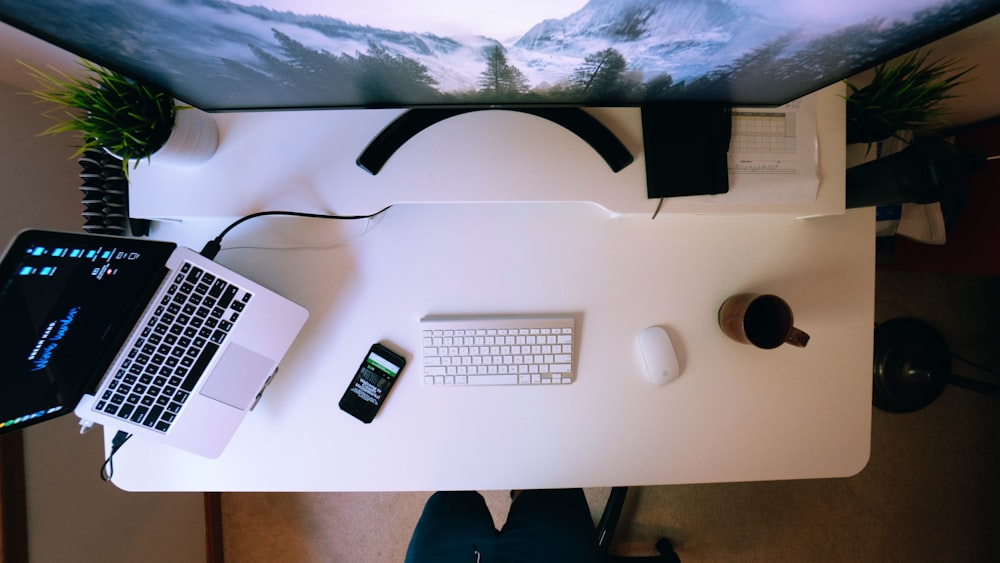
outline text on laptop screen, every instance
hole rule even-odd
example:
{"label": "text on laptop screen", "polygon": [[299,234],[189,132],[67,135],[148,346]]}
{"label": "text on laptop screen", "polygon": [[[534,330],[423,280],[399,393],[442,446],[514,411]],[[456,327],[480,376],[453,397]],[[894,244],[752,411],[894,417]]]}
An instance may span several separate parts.
{"label": "text on laptop screen", "polygon": [[112,237],[96,237],[26,231],[13,243],[0,267],[0,315],[3,319],[0,346],[0,432],[53,417],[73,408],[81,395],[101,376],[165,272],[163,266],[173,246]]}

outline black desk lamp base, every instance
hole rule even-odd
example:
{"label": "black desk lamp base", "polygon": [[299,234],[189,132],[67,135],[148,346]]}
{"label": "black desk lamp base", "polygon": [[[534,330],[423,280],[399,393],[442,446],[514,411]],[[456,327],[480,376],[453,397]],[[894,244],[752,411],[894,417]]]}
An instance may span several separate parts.
{"label": "black desk lamp base", "polygon": [[950,371],[951,355],[943,338],[928,324],[913,318],[896,318],[877,326],[875,330],[873,377],[873,405],[882,410],[899,413],[916,411],[928,405],[938,398],[947,384]]}
{"label": "black desk lamp base", "polygon": [[995,398],[1000,400],[1000,385],[950,373],[951,355],[943,338],[928,323],[912,318],[896,318],[877,326],[875,332],[873,379],[873,405],[882,410],[899,413],[910,412],[921,409],[936,400],[946,386],[950,385]]}

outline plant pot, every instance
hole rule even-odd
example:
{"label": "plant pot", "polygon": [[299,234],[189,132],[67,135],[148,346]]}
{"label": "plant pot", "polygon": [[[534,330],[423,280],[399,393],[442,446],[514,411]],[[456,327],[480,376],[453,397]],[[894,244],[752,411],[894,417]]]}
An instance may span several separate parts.
{"label": "plant pot", "polygon": [[174,128],[165,144],[150,157],[152,163],[185,166],[197,165],[203,163],[213,156],[218,146],[219,138],[218,126],[211,115],[199,109],[191,107],[177,108]]}
{"label": "plant pot", "polygon": [[[213,156],[218,146],[219,138],[218,126],[211,114],[190,106],[182,106],[177,108],[174,125],[169,136],[163,145],[149,156],[129,160],[134,163],[148,159],[155,163],[181,166],[192,166],[204,163]],[[122,161],[121,156],[103,146],[106,153]]]}

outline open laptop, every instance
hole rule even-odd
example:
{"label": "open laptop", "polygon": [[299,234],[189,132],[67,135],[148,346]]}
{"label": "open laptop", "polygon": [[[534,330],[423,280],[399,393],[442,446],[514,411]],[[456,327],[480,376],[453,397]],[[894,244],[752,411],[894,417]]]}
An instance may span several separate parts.
{"label": "open laptop", "polygon": [[0,434],[73,412],[85,423],[93,422],[209,457],[220,455],[275,373],[278,364],[309,316],[304,308],[188,249],[167,242],[98,235],[31,230],[21,232],[6,250],[0,268]]}

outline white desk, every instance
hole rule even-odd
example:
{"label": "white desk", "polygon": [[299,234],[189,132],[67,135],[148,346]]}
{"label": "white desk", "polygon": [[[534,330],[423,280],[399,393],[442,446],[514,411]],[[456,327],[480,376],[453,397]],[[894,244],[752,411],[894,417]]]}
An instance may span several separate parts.
{"label": "white desk", "polygon": [[[508,204],[397,204],[361,234],[366,224],[270,218],[248,223],[227,237],[219,261],[306,306],[312,315],[268,392],[220,458],[211,460],[155,444],[132,441],[115,456],[115,484],[127,490],[280,490],[284,491],[488,489],[660,484],[852,476],[866,465],[870,446],[872,329],[874,314],[874,212],[869,209],[807,220],[780,215],[719,215],[665,214],[652,222],[647,215],[617,215],[598,205],[584,203]],[[577,313],[579,333],[577,382],[559,387],[426,388],[419,374],[419,319],[428,313]],[[728,340],[717,328],[716,311],[728,294],[764,290],[782,295],[794,308],[798,326],[813,335],[808,347],[763,351]],[[338,410],[336,403],[369,345],[380,340],[403,352],[411,362],[373,424],[365,425]],[[328,194],[299,169],[287,170],[274,155],[273,191],[243,195],[236,185],[218,186],[238,202],[202,212],[207,215],[280,207],[307,209],[326,206]],[[643,379],[634,344],[638,331],[653,324],[665,325],[679,350],[683,376],[665,387],[653,387]],[[154,234],[198,248],[229,220],[191,218],[199,207],[188,204],[184,222],[161,224]],[[157,188],[152,167],[134,178],[132,195]],[[418,183],[433,181],[441,170],[414,170]],[[548,258],[530,246],[539,239],[560,257]],[[353,167],[354,150],[333,151]],[[251,247],[314,247],[277,251]],[[230,131],[226,139],[253,147]],[[281,190],[294,184],[292,196]]]}
{"label": "white desk", "polygon": [[[599,207],[583,204],[394,206],[365,236],[326,250],[224,250],[218,260],[307,306],[312,316],[267,394],[219,460],[210,460],[161,446],[133,441],[116,455],[115,483],[129,490],[402,490],[523,488],[654,484],[828,477],[853,475],[866,464],[869,452],[874,265],[874,214],[869,210],[816,219],[684,216],[612,218]],[[418,319],[428,313],[572,312],[580,315],[579,378],[572,385],[553,388],[425,388],[418,373]],[[763,351],[729,341],[717,328],[716,311],[726,295],[745,290],[773,291],[785,297],[795,310],[798,325],[813,336],[807,348]],[[375,421],[366,427],[335,407],[369,344],[382,340],[406,353],[411,362]],[[363,225],[305,225],[292,219],[253,226],[233,234],[226,246],[310,244],[352,237]],[[638,330],[657,323],[667,327],[679,349],[684,375],[672,384],[656,388],[644,381],[634,347]],[[566,255],[550,261],[522,248],[539,234],[554,237],[545,245]],[[458,263],[455,278],[444,274]]]}

